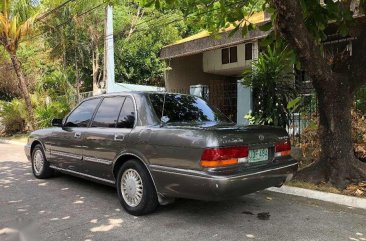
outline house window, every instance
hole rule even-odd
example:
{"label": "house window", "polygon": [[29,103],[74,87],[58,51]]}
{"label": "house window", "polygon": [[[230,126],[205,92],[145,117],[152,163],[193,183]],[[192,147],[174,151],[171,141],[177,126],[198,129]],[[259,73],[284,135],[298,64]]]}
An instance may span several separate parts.
{"label": "house window", "polygon": [[222,64],[234,63],[238,61],[237,56],[237,46],[232,47],[223,49],[222,50]]}
{"label": "house window", "polygon": [[222,49],[222,64],[226,64],[230,63],[229,50],[229,48],[224,48],[226,49]]}
{"label": "house window", "polygon": [[249,43],[245,44],[245,60],[252,60],[253,56],[252,55],[253,44],[252,43]]}

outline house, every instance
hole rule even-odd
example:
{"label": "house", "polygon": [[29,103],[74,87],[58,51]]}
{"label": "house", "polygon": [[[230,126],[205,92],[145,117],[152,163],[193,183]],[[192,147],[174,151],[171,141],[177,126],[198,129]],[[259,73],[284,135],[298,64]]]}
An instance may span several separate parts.
{"label": "house", "polygon": [[[228,35],[234,27],[230,27],[217,34],[217,36],[211,36],[206,30],[197,34],[184,39],[180,40],[173,44],[163,47],[159,56],[167,63],[168,69],[165,73],[165,86],[167,91],[172,92],[197,94],[207,99],[209,103],[217,107],[234,121],[240,124],[247,124],[247,120],[243,118],[252,108],[253,99],[251,90],[245,87],[240,83],[243,70],[252,68],[252,61],[258,57],[259,51],[259,41],[267,36],[268,32],[261,31],[257,28],[243,37],[240,31],[231,36]],[[248,21],[259,25],[270,20],[270,16],[263,12],[252,14]]]}
{"label": "house", "polygon": [[[241,83],[243,70],[252,68],[252,63],[258,56],[261,51],[260,43],[270,32],[264,32],[256,28],[244,36],[238,30],[234,35],[230,36],[230,32],[234,27],[230,27],[217,34],[217,36],[211,36],[206,30],[197,34],[184,39],[180,40],[173,44],[163,47],[160,54],[161,58],[166,61],[168,68],[165,74],[165,87],[169,92],[188,93],[198,95],[204,98],[211,104],[217,107],[224,113],[239,124],[248,124],[244,116],[252,110],[255,97],[250,88],[244,87]],[[323,42],[327,53],[331,59],[333,54],[345,53],[352,57],[353,45],[358,47],[358,43],[365,40],[341,36],[338,32],[334,24],[330,23],[327,29],[328,40]],[[316,112],[317,105],[312,103],[314,91],[310,79],[304,71],[299,71],[293,70],[296,75],[295,80],[297,84],[299,94],[309,97],[307,102],[311,103],[313,113]],[[264,12],[260,12],[252,15],[247,21],[260,25],[270,21],[270,16]],[[306,124],[301,120],[300,113],[295,113],[292,122],[297,126],[289,127],[289,131],[297,135]],[[354,15],[356,21],[366,21],[365,15]]]}

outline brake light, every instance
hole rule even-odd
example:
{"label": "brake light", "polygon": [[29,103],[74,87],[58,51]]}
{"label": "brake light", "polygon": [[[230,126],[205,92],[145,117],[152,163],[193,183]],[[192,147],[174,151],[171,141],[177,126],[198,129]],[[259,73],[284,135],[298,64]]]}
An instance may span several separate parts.
{"label": "brake light", "polygon": [[215,148],[211,148],[205,149],[203,153],[201,158],[201,162],[200,162],[202,167],[220,167],[238,164],[238,163],[242,163],[247,162],[248,152],[248,148],[247,146],[244,146],[240,147],[231,147]]}
{"label": "brake light", "polygon": [[286,156],[292,155],[291,154],[291,143],[289,139],[285,139],[275,144],[275,157]]}

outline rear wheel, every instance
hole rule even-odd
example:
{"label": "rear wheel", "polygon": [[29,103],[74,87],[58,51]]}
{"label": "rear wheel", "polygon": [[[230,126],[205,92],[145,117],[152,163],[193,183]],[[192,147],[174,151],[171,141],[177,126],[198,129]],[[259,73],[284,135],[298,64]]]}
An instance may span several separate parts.
{"label": "rear wheel", "polygon": [[158,205],[158,200],[156,191],[152,180],[148,172],[145,167],[137,160],[129,160],[121,166],[118,172],[117,179],[117,190],[119,199],[122,205],[127,212],[133,215],[137,216],[150,213],[154,211]]}
{"label": "rear wheel", "polygon": [[39,144],[35,146],[32,152],[32,169],[33,173],[36,178],[43,179],[51,177],[53,174],[53,169],[50,168],[50,165],[45,156],[44,151],[41,145]]}

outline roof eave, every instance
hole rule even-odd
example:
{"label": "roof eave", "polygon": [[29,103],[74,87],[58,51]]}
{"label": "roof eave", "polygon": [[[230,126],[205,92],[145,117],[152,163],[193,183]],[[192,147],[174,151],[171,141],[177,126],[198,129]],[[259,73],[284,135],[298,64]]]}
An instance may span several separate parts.
{"label": "roof eave", "polygon": [[239,30],[234,35],[230,36],[230,32],[226,32],[220,33],[216,36],[209,36],[178,44],[166,46],[161,49],[160,54],[160,58],[164,60],[169,59],[192,55],[215,49],[223,48],[229,46],[235,45],[260,39],[265,38],[272,31],[262,31],[257,28],[257,29],[250,31],[247,35],[243,36]]}

